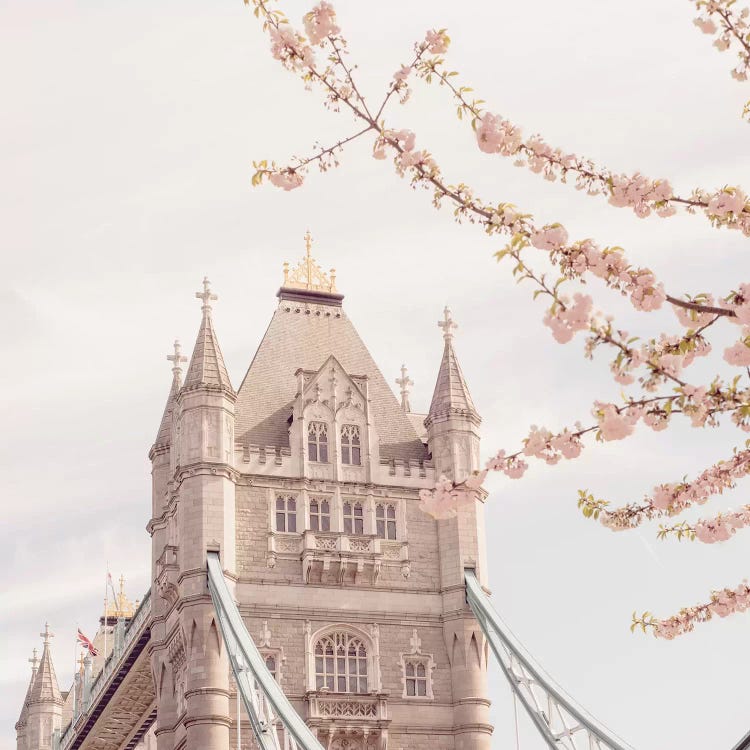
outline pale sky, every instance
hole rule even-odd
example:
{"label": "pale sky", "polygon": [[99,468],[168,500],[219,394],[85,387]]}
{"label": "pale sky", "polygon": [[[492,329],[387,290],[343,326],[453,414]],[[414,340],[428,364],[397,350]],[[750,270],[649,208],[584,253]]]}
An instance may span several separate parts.
{"label": "pale sky", "polygon": [[[172,376],[165,358],[176,335],[190,352],[201,314],[194,293],[207,273],[219,297],[214,320],[233,383],[238,387],[273,311],[283,261],[300,258],[307,227],[315,237],[314,253],[324,267],[335,266],[347,310],[389,382],[404,361],[416,383],[411,402],[417,411],[428,406],[443,345],[436,323],[447,301],[459,325],[455,345],[483,422],[483,454],[516,449],[532,423],[556,429],[588,417],[592,401],[618,399],[605,356],[583,360],[582,340],[560,347],[541,323],[543,308],[491,258],[503,242],[452,221],[451,211],[435,212],[426,193],[413,192],[388,163],[372,160],[369,141],[353,144],[333,173],[310,175],[305,187],[288,195],[274,188],[251,189],[252,159],[285,159],[352,133],[350,117],[331,113],[268,55],[268,42],[242,1],[0,0],[0,64],[5,72],[0,136],[3,248],[0,306],[6,325],[0,348],[2,396],[0,570],[0,750],[15,748],[14,728],[30,673],[27,660],[47,619],[56,633],[53,657],[62,688],[71,680],[75,627],[94,632],[102,606],[105,567],[125,575],[130,598],[140,598],[148,586],[150,485],[148,457]],[[638,750],[729,748],[750,728],[748,614],[709,624],[671,644],[628,632],[633,609],[665,614],[706,599],[711,588],[738,584],[747,573],[747,531],[720,547],[655,540],[656,525],[618,536],[581,517],[575,491],[584,487],[620,503],[639,498],[657,483],[692,476],[744,439],[731,425],[705,432],[680,423],[657,435],[642,427],[627,441],[587,447],[583,458],[550,468],[537,463],[521,482],[493,477],[487,509],[491,586],[496,607],[528,649],[565,690]],[[336,6],[366,93],[376,97],[428,27],[447,27],[453,40],[449,62],[495,111],[562,147],[619,170],[669,178],[678,192],[749,182],[748,127],[738,117],[750,89],[730,79],[731,60],[694,28],[687,0],[612,2],[347,1]],[[512,201],[544,222],[563,221],[573,237],[623,245],[633,261],[653,267],[672,293],[728,290],[747,280],[747,240],[738,233],[716,232],[701,216],[645,220],[479,152],[445,92],[416,82],[411,102],[391,109],[389,124],[414,129],[452,182],[467,181],[487,200]],[[591,284],[596,302],[636,335],[680,330],[673,313],[636,314],[601,285]],[[497,669],[492,676],[494,748],[513,747],[512,701]],[[744,486],[690,515],[689,519],[746,503]],[[694,367],[692,381],[711,379],[715,365]],[[725,325],[713,341],[718,350],[737,333]],[[543,747],[524,723],[523,750]],[[295,1],[286,6],[297,24],[309,6]]]}

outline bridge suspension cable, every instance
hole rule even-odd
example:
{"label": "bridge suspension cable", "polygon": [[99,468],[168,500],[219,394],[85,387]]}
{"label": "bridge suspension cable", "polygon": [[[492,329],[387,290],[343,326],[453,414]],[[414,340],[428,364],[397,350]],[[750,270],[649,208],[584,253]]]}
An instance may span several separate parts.
{"label": "bridge suspension cable", "polygon": [[238,697],[242,700],[248,715],[253,734],[261,750],[324,750],[322,745],[292,706],[267,668],[265,662],[251,638],[226,583],[218,554],[214,552],[208,552],[208,584],[238,690]]}
{"label": "bridge suspension cable", "polygon": [[473,570],[467,569],[465,573],[467,600],[486,637],[499,664],[514,694],[523,705],[536,728],[545,740],[550,750],[632,750],[560,690],[546,674],[537,666],[521,644],[502,621],[478,581]]}

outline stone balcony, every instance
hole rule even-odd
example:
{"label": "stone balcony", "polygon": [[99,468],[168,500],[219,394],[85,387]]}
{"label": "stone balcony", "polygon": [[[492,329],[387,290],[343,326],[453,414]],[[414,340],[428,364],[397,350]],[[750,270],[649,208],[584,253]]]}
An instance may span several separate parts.
{"label": "stone balcony", "polygon": [[274,567],[278,558],[301,560],[303,578],[306,583],[354,584],[363,583],[376,584],[380,576],[383,566],[399,567],[404,578],[408,578],[411,570],[408,554],[408,544],[403,541],[381,539],[373,535],[356,535],[339,532],[316,532],[307,530],[299,534],[269,532],[268,567]]}
{"label": "stone balcony", "polygon": [[308,692],[305,697],[308,707],[307,724],[316,731],[318,738],[325,747],[340,750],[387,750],[388,727],[390,723],[387,710],[387,693],[352,694],[332,693],[323,690]]}

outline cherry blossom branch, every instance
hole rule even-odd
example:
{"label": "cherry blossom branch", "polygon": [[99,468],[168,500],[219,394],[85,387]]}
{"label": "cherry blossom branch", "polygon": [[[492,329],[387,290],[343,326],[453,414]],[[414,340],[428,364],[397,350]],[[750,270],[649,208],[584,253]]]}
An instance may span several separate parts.
{"label": "cherry blossom branch", "polygon": [[648,629],[652,629],[653,635],[658,638],[669,640],[693,630],[696,624],[709,621],[715,615],[722,618],[738,612],[743,612],[750,607],[750,588],[745,581],[734,589],[726,588],[711,592],[710,602],[682,609],[678,613],[667,619],[657,619],[649,612],[644,612],[639,618],[634,611],[632,619],[631,632],[639,628],[645,633]]}
{"label": "cherry blossom branch", "polygon": [[480,150],[485,152],[515,158],[515,166],[527,166],[533,173],[542,174],[546,180],[566,182],[569,174],[575,175],[575,189],[586,191],[590,195],[607,194],[610,204],[619,207],[630,207],[641,219],[654,211],[663,218],[676,213],[675,205],[682,205],[690,214],[701,208],[713,225],[742,230],[746,235],[750,235],[750,204],[741,188],[727,187],[713,192],[697,189],[687,198],[675,195],[668,180],[651,180],[638,173],[632,175],[616,174],[605,168],[597,167],[593,161],[549,146],[539,134],[523,140],[521,128],[499,116],[484,111],[481,99],[468,99],[466,95],[474,89],[457,85],[451,80],[459,73],[447,70],[442,57],[434,57],[423,61],[416,67],[417,75],[429,84],[434,77],[451,92],[458,103],[457,112],[459,119],[469,116]]}
{"label": "cherry blossom branch", "polygon": [[661,526],[657,536],[661,539],[665,539],[669,536],[674,536],[680,541],[684,538],[709,544],[726,541],[733,537],[736,531],[750,524],[750,505],[744,505],[737,511],[726,511],[710,519],[702,519],[693,524],[683,522],[670,526]]}
{"label": "cherry blossom branch", "polygon": [[[750,443],[746,443],[745,449],[736,452],[732,458],[718,463],[706,469],[692,482],[667,483],[656,486],[650,496],[646,496],[643,503],[638,504],[632,503],[610,510],[608,501],[596,499],[586,490],[579,490],[578,506],[586,517],[597,519],[605,526],[614,531],[628,530],[639,527],[643,521],[663,517],[674,517],[693,505],[702,505],[711,497],[737,487],[737,481],[750,473]],[[701,541],[708,541],[717,525],[715,518],[713,527],[711,521],[701,522]],[[696,528],[679,525],[659,533],[660,539],[673,530],[677,533],[693,532]],[[734,523],[734,516],[729,515],[718,525]],[[684,413],[686,405],[683,400],[681,407]],[[720,541],[716,537],[710,541]]]}

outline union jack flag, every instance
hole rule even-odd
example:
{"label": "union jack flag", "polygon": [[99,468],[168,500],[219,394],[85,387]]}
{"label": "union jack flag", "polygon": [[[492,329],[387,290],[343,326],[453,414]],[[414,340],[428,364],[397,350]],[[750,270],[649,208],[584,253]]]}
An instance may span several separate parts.
{"label": "union jack flag", "polygon": [[98,650],[94,646],[93,642],[86,636],[82,632],[79,627],[77,634],[77,643],[85,647],[88,651],[90,655],[94,657],[98,655]]}

